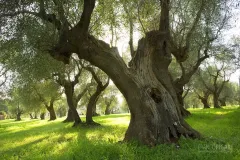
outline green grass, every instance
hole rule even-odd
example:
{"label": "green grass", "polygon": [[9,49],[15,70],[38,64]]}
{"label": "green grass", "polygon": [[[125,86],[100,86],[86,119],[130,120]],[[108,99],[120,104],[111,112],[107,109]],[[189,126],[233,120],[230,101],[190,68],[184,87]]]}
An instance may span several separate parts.
{"label": "green grass", "polygon": [[63,160],[103,160],[107,159],[112,160],[124,159],[129,160],[133,159],[140,160],[147,160],[151,159],[156,160],[167,159],[172,160],[176,159],[187,160],[196,160],[200,159],[207,160],[211,159],[222,160],[240,159],[240,109],[229,108],[231,109],[211,109],[207,110],[197,109],[191,110],[192,114],[187,120],[192,126],[204,135],[204,140],[194,140],[181,138],[180,143],[180,149],[176,149],[173,145],[159,145],[153,148],[149,148],[145,146],[140,146],[133,143],[119,143],[119,141],[123,139],[129,120],[129,115],[125,114],[95,117],[95,120],[103,125],[91,128],[85,127],[72,128],[70,123],[61,123],[62,119],[52,122],[36,120],[31,120],[25,119],[20,122],[16,122],[13,120],[8,120],[0,121],[0,160],[6,160],[11,159],[16,160],[21,159],[32,160],[36,159],[43,160],[52,160],[56,159]]}

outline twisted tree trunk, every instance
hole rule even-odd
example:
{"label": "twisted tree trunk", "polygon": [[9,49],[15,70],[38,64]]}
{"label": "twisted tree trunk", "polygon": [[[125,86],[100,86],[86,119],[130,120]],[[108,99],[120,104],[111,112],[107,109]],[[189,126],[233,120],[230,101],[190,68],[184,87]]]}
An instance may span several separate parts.
{"label": "twisted tree trunk", "polygon": [[34,112],[34,119],[38,119],[37,114],[37,112]]}
{"label": "twisted tree trunk", "polygon": [[17,111],[16,116],[16,121],[21,121],[21,116],[23,112],[20,108],[19,103],[18,101]]}
{"label": "twisted tree trunk", "polygon": [[16,115],[16,121],[21,121],[21,113],[19,111]]}
{"label": "twisted tree trunk", "polygon": [[214,108],[221,108],[221,107],[218,102],[219,102],[219,94],[215,93],[213,95]]}
{"label": "twisted tree trunk", "polygon": [[93,118],[93,111],[94,105],[95,107],[98,99],[98,97],[101,93],[101,91],[99,87],[97,87],[97,89],[95,93],[90,97],[89,102],[87,107],[86,118],[86,123],[89,124],[97,124],[97,123],[93,121],[92,116]]}
{"label": "twisted tree trunk", "polygon": [[28,114],[30,115],[30,119],[34,119],[32,115],[32,113]]}
{"label": "twisted tree trunk", "polygon": [[105,115],[109,115],[111,112],[110,106],[111,104],[107,105],[106,104]]}
{"label": "twisted tree trunk", "polygon": [[67,98],[67,102],[69,107],[67,118],[63,121],[66,122],[72,122],[70,121],[74,120],[74,125],[72,126],[76,126],[81,123],[82,123],[82,122],[79,115],[77,111],[77,104],[75,100],[74,99],[74,87],[70,84],[72,83],[68,83],[64,85],[66,97]]}
{"label": "twisted tree trunk", "polygon": [[92,109],[92,116],[99,116],[101,114],[98,114],[96,108],[96,104],[95,104]]}
{"label": "twisted tree trunk", "polygon": [[50,119],[49,120],[51,121],[56,119],[56,114],[52,103],[48,108],[47,106],[47,110],[48,110],[50,115]]}
{"label": "twisted tree trunk", "polygon": [[180,111],[182,116],[184,117],[188,117],[190,115],[192,114],[188,111],[188,110],[184,108],[184,102],[183,93],[183,89],[184,85],[181,85],[177,83],[174,83],[174,85],[176,92],[179,103]]}
{"label": "twisted tree trunk", "polygon": [[63,121],[64,123],[69,122],[74,122],[74,119],[71,109],[68,109],[67,116],[65,120]]}
{"label": "twisted tree trunk", "polygon": [[40,119],[43,120],[45,119],[45,113],[41,113],[40,115]]}
{"label": "twisted tree trunk", "polygon": [[[90,97],[89,102],[87,108],[86,119],[86,123],[89,124],[99,124],[95,122],[94,122],[92,118],[94,114],[94,110],[93,111],[94,107],[96,110],[96,105],[97,102],[101,93],[105,90],[109,83],[109,78],[108,81],[105,85],[101,85],[103,84],[99,82],[97,86],[97,88],[94,94]],[[95,113],[96,111],[95,109]]]}
{"label": "twisted tree trunk", "polygon": [[203,92],[204,95],[202,96],[196,92],[195,92],[198,96],[198,97],[201,101],[204,107],[202,108],[206,109],[210,108],[210,106],[208,102],[208,99],[210,95],[210,93],[208,90]]}
{"label": "twisted tree trunk", "polygon": [[221,107],[227,106],[226,105],[226,98],[221,98],[223,99],[219,99],[219,100]]}
{"label": "twisted tree trunk", "polygon": [[203,102],[204,108],[205,109],[206,109],[210,108],[210,104],[209,106],[208,101],[207,99],[201,99],[202,104]]}
{"label": "twisted tree trunk", "polygon": [[120,56],[116,48],[112,48],[104,42],[95,38],[87,33],[92,12],[95,4],[95,0],[84,0],[84,9],[79,23],[72,29],[68,33],[68,37],[59,42],[54,52],[50,54],[57,59],[67,63],[72,53],[77,53],[80,59],[84,59],[103,70],[112,80],[124,96],[125,97],[129,107],[131,115],[130,123],[125,135],[124,141],[136,140],[144,144],[151,146],[161,143],[173,142],[182,135],[186,137],[199,138],[200,134],[188,125],[184,120],[181,114],[180,106],[174,86],[168,71],[168,67],[171,61],[171,54],[169,50],[169,0],[161,0],[161,11],[160,26],[158,31],[153,31],[146,33],[146,37],[141,39],[138,44],[138,48],[130,64],[130,68],[126,66],[123,60]]}

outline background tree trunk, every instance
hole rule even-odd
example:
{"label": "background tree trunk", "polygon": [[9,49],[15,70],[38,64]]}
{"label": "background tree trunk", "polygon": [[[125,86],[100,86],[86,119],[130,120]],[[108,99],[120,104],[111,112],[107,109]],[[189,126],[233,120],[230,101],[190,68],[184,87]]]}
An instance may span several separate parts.
{"label": "background tree trunk", "polygon": [[29,114],[30,118],[30,119],[34,119],[32,115],[32,113]]}
{"label": "background tree trunk", "polygon": [[215,93],[213,95],[214,108],[221,108],[218,102],[219,100],[219,95]]}
{"label": "background tree trunk", "polygon": [[41,113],[40,115],[40,119],[43,120],[45,119],[45,113]]}
{"label": "background tree trunk", "polygon": [[77,111],[77,103],[74,99],[74,85],[73,87],[72,83],[68,83],[64,85],[65,91],[66,96],[68,105],[69,106],[69,110],[71,110],[71,112],[68,112],[68,116],[71,116],[69,117],[67,117],[65,121],[63,122],[70,122],[67,120],[71,120],[71,117],[74,119],[74,125],[72,126],[76,126],[81,123],[82,123],[82,122],[79,115]]}
{"label": "background tree trunk", "polygon": [[16,115],[16,121],[21,121],[21,113],[19,111]]}
{"label": "background tree trunk", "polygon": [[64,123],[67,122],[74,122],[74,119],[71,109],[68,109],[67,116],[65,120],[63,121]]}
{"label": "background tree trunk", "polygon": [[49,120],[51,121],[56,119],[56,115],[53,105],[51,105],[46,109],[48,110],[50,115],[50,119]]}
{"label": "background tree trunk", "polygon": [[38,119],[37,114],[38,113],[34,112],[34,119]]}
{"label": "background tree trunk", "polygon": [[93,107],[92,111],[92,115],[95,116],[99,116],[101,115],[97,113],[96,110],[96,103]]}
{"label": "background tree trunk", "polygon": [[111,113],[110,106],[111,105],[107,105],[105,111],[105,115],[109,115]]}
{"label": "background tree trunk", "polygon": [[210,105],[208,104],[208,100],[204,98],[202,99],[201,100],[201,101],[204,107],[202,108],[206,109],[210,108]]}
{"label": "background tree trunk", "polygon": [[192,114],[188,111],[188,110],[184,108],[184,104],[183,91],[183,85],[181,85],[176,82],[175,81],[174,85],[176,92],[179,104],[181,115],[184,117],[188,117],[190,115]]}
{"label": "background tree trunk", "polygon": [[226,100],[224,99],[219,99],[219,100],[221,107],[227,106],[226,105]]}
{"label": "background tree trunk", "polygon": [[[101,88],[103,87],[98,85],[96,90],[94,94],[90,97],[89,102],[87,107],[86,118],[86,123],[89,124],[99,124],[95,122],[94,123],[92,116],[93,118],[94,108],[95,106],[96,108],[96,104],[99,97],[102,92],[105,88]],[[96,114],[96,111],[95,112]]]}

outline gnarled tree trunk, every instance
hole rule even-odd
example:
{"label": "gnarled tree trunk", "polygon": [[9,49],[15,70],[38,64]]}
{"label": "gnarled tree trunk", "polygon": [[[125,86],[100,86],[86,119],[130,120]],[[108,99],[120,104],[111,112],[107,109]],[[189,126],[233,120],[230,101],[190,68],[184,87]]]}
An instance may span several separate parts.
{"label": "gnarled tree trunk", "polygon": [[34,112],[34,119],[38,119],[37,112]]}
{"label": "gnarled tree trunk", "polygon": [[19,111],[16,115],[16,121],[21,121],[21,113]]}
{"label": "gnarled tree trunk", "polygon": [[98,114],[96,108],[96,104],[95,104],[92,109],[92,116],[100,116],[100,114]]}
{"label": "gnarled tree trunk", "polygon": [[50,115],[50,119],[49,120],[51,121],[56,119],[56,114],[52,103],[48,108],[47,106],[47,110],[48,110]]}
{"label": "gnarled tree trunk", "polygon": [[63,121],[64,123],[67,122],[74,122],[74,118],[72,113],[70,108],[69,110],[68,108],[67,116],[65,120]]}
{"label": "gnarled tree trunk", "polygon": [[51,53],[53,57],[67,63],[71,53],[77,53],[80,59],[84,59],[103,70],[112,80],[124,96],[125,97],[129,107],[131,115],[130,123],[125,135],[124,141],[137,140],[142,143],[151,146],[161,143],[165,143],[175,141],[172,139],[177,139],[182,135],[186,137],[199,138],[200,134],[188,125],[184,120],[181,114],[179,102],[171,79],[169,75],[168,68],[171,61],[171,54],[169,50],[169,0],[161,0],[161,10],[160,27],[158,31],[153,31],[146,33],[146,37],[141,39],[138,44],[138,48],[136,53],[130,64],[131,64],[129,69],[120,56],[116,48],[112,48],[104,42],[95,38],[87,33],[88,28],[90,21],[91,14],[94,8],[95,0],[84,0],[84,10],[82,14],[80,22],[76,26],[76,27],[69,31],[69,36],[65,42],[60,41],[55,50],[57,51]]}
{"label": "gnarled tree trunk", "polygon": [[221,107],[227,106],[226,105],[226,98],[221,98],[223,99],[219,99],[219,100]]}
{"label": "gnarled tree trunk", "polygon": [[94,94],[90,97],[89,102],[87,107],[86,118],[86,123],[89,124],[96,124],[98,123],[94,122],[92,116],[93,118],[94,110],[93,110],[95,107],[95,113],[96,111],[96,104],[98,100],[101,93],[105,90],[109,83],[109,79],[108,82],[104,85],[101,84],[103,83],[99,83],[97,86],[97,88]]}
{"label": "gnarled tree trunk", "polygon": [[111,112],[110,105],[111,104],[107,105],[106,104],[105,115],[109,115]]}
{"label": "gnarled tree trunk", "polygon": [[177,83],[174,84],[174,85],[176,92],[179,103],[179,106],[181,114],[183,117],[188,117],[190,115],[192,114],[188,111],[188,110],[184,108],[184,104],[183,93],[183,86],[185,85],[181,85]]}
{"label": "gnarled tree trunk", "polygon": [[210,105],[208,104],[208,100],[204,98],[200,100],[202,101],[200,102],[202,102],[204,107],[202,108],[206,109],[210,108]]}
{"label": "gnarled tree trunk", "polygon": [[67,117],[64,121],[65,122],[71,122],[73,118],[74,121],[74,125],[72,126],[75,126],[81,123],[82,123],[82,122],[79,115],[77,111],[77,104],[74,98],[75,98],[74,95],[74,87],[71,82],[70,83],[66,83],[64,86],[66,96],[67,100],[67,101],[69,108],[68,112]]}
{"label": "gnarled tree trunk", "polygon": [[32,115],[32,113],[29,114],[30,118],[30,119],[34,119]]}
{"label": "gnarled tree trunk", "polygon": [[21,121],[21,116],[23,112],[20,108],[19,103],[18,101],[18,103],[16,115],[16,121]]}
{"label": "gnarled tree trunk", "polygon": [[197,93],[198,97],[201,101],[204,107],[202,108],[206,109],[210,108],[210,106],[208,102],[208,99],[210,95],[210,93],[208,90],[203,92],[204,95],[202,97],[201,95]]}
{"label": "gnarled tree trunk", "polygon": [[215,93],[213,95],[214,108],[221,108],[221,107],[218,102],[219,102],[219,94]]}
{"label": "gnarled tree trunk", "polygon": [[45,119],[45,113],[41,113],[40,115],[40,119],[43,120]]}

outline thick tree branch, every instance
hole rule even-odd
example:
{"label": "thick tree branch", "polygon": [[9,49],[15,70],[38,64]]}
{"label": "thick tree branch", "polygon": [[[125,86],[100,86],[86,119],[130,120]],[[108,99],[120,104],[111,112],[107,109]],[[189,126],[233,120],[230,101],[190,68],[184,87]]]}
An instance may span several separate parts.
{"label": "thick tree branch", "polygon": [[80,31],[82,35],[83,33],[85,36],[88,32],[90,22],[92,13],[95,6],[95,0],[84,0],[84,5],[83,12],[81,16],[81,18],[79,22],[76,26],[76,29]]}
{"label": "thick tree branch", "polygon": [[188,88],[185,92],[183,96],[182,95],[183,99],[185,99],[188,94],[190,90],[190,88]]}
{"label": "thick tree branch", "polygon": [[161,0],[161,10],[160,21],[159,30],[160,32],[164,32],[168,33],[168,37],[169,35],[168,39],[170,37],[169,34],[170,36],[169,25],[170,27],[169,20],[169,11],[170,7],[169,9],[170,0]]}
{"label": "thick tree branch", "polygon": [[197,25],[200,20],[202,12],[203,12],[205,2],[204,4],[203,0],[201,2],[201,4],[200,9],[199,9],[195,18],[193,24],[191,28],[187,34],[186,38],[185,42],[186,40],[186,47],[185,45],[186,51],[186,53],[189,49],[190,45],[190,40],[194,31],[195,30]]}
{"label": "thick tree branch", "polygon": [[130,12],[129,11],[129,10],[124,2],[123,6],[126,13],[128,17],[129,25],[129,30],[130,28],[129,35],[129,44],[131,56],[133,58],[134,57],[134,53],[133,38],[133,18]]}
{"label": "thick tree branch", "polygon": [[42,1],[40,1],[40,11],[38,12],[34,12],[26,10],[21,10],[10,13],[1,14],[0,17],[0,18],[3,17],[13,17],[17,16],[21,14],[27,14],[32,15],[39,18],[43,20],[51,23],[55,25],[58,30],[60,30],[62,26],[61,27],[61,22],[57,19],[55,14],[46,14],[44,7],[44,5]]}

